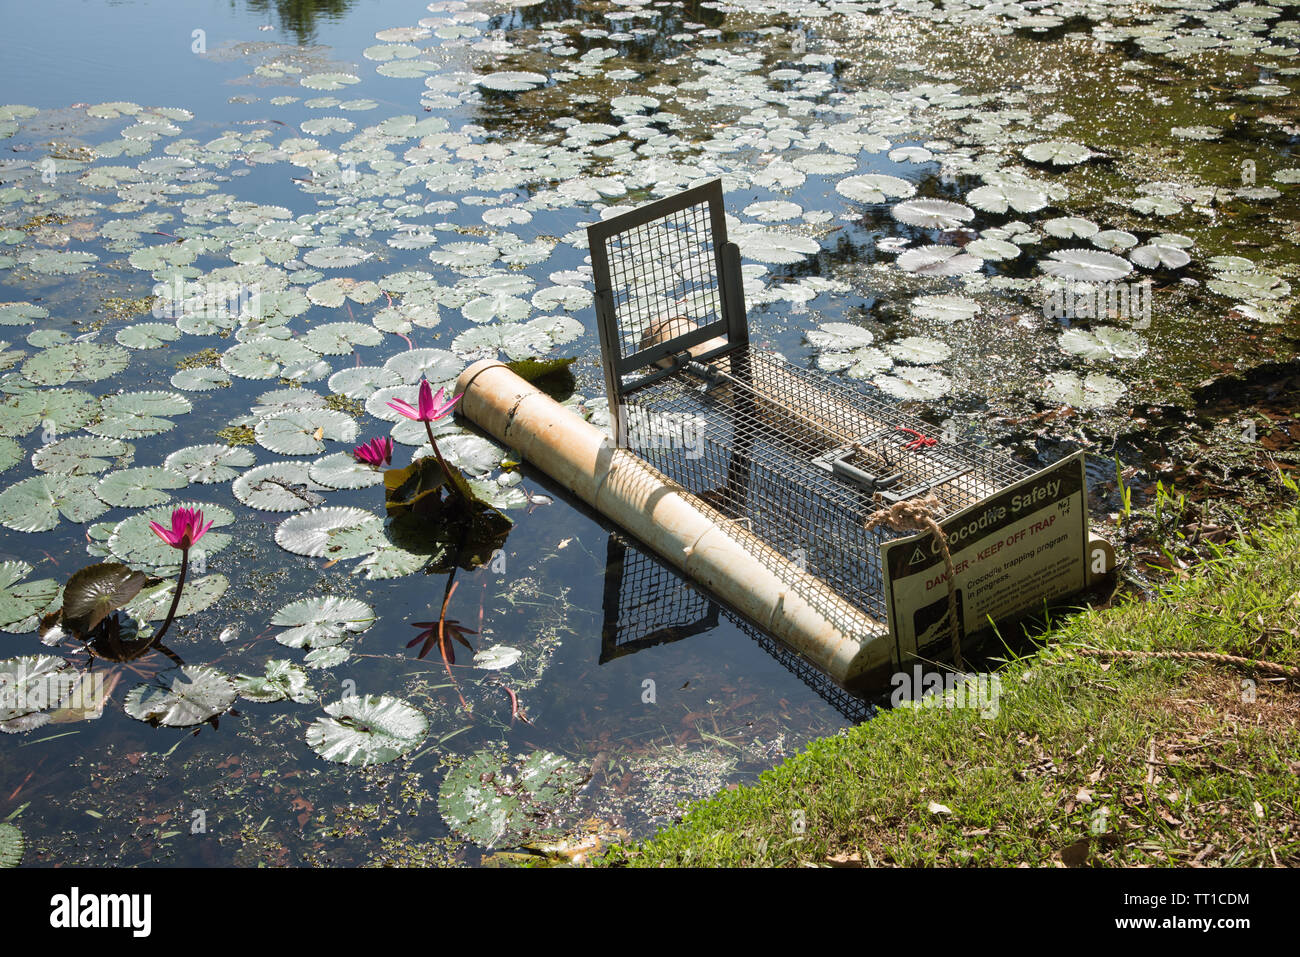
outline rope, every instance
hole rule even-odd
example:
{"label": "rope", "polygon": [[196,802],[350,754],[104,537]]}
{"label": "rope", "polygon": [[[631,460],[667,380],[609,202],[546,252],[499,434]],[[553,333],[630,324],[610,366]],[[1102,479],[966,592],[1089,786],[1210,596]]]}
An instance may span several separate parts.
{"label": "rope", "polygon": [[1300,668],[1292,667],[1269,661],[1256,660],[1228,654],[1205,651],[1175,650],[1148,650],[1067,648],[1068,652],[1085,656],[1100,657],[1148,659],[1152,658],[1189,659],[1221,664],[1235,665],[1250,670],[1254,670],[1274,674],[1296,680],[1300,680]]}
{"label": "rope", "polygon": [[934,517],[943,513],[942,503],[933,492],[922,498],[914,498],[901,501],[888,508],[879,509],[868,516],[863,530],[869,532],[883,525],[900,532],[915,531],[929,531],[938,543],[945,564],[948,602],[948,616],[953,660],[957,670],[964,670],[961,647],[955,588],[955,571],[946,535]]}

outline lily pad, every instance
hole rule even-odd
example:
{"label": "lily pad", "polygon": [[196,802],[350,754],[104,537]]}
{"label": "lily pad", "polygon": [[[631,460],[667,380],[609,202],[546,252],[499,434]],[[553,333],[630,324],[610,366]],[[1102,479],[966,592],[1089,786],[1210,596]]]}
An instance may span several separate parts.
{"label": "lily pad", "polygon": [[237,470],[252,465],[255,460],[253,453],[246,448],[214,443],[186,447],[170,454],[164,461],[165,468],[183,474],[189,481],[200,484],[213,484],[232,480],[240,474]]}
{"label": "lily pad", "polygon": [[[176,610],[177,617],[183,617],[201,612],[215,604],[225,593],[229,586],[229,580],[222,574],[212,574],[197,578],[190,578],[186,583]],[[165,580],[146,588],[126,606],[126,611],[138,622],[157,621],[165,618],[174,597],[175,581]]]}
{"label": "lily pad", "polygon": [[9,398],[0,407],[0,436],[24,436],[40,426],[57,433],[69,433],[81,428],[93,419],[100,409],[100,401],[88,393],[71,389],[43,389],[23,392]]}
{"label": "lily pad", "polygon": [[892,217],[901,222],[914,226],[933,229],[955,229],[974,217],[974,211],[965,205],[937,199],[913,199],[893,206],[890,211]]}
{"label": "lily pad", "polygon": [[105,543],[108,553],[125,564],[153,574],[174,576],[180,568],[180,551],[158,538],[149,525],[154,522],[170,528],[172,510],[178,506],[202,510],[206,521],[211,520],[212,526],[196,547],[208,558],[230,546],[231,535],[218,530],[234,523],[234,513],[219,505],[191,501],[168,504],[151,508],[122,520],[114,526]]}
{"label": "lily pad", "polygon": [[280,524],[275,535],[276,542],[288,551],[311,557],[321,557],[338,560],[358,557],[371,551],[383,544],[383,522],[379,517],[363,509],[350,507],[319,508],[292,516]]}
{"label": "lily pad", "polygon": [[109,506],[136,508],[159,505],[171,498],[167,491],[185,487],[189,482],[185,475],[164,467],[150,466],[113,471],[106,474],[95,487],[95,494]]}
{"label": "lily pad", "polygon": [[326,409],[313,409],[267,416],[255,425],[255,434],[258,444],[281,455],[300,455],[317,454],[325,450],[324,440],[352,442],[357,436],[357,425],[354,419],[344,413]]}
{"label": "lily pad", "polygon": [[272,616],[271,624],[287,629],[276,636],[280,643],[293,648],[331,647],[371,628],[377,617],[371,606],[355,598],[332,596],[325,596],[297,600],[283,607]]}
{"label": "lily pad", "polygon": [[101,436],[121,439],[138,438],[162,433],[171,430],[175,424],[167,416],[189,413],[192,408],[191,402],[181,394],[161,391],[144,391],[106,396],[102,403],[103,416],[99,421],[86,427],[88,431]]}
{"label": "lily pad", "polygon": [[184,391],[211,391],[230,386],[231,378],[224,370],[216,368],[195,368],[182,370],[174,374],[170,379],[170,383],[174,388]]}
{"label": "lily pad", "polygon": [[77,683],[70,663],[61,657],[48,655],[32,655],[0,660],[0,732],[17,733],[31,730],[49,723],[52,709],[56,708]]}
{"label": "lily pad", "polygon": [[911,303],[911,314],[922,319],[930,319],[944,324],[972,318],[980,312],[981,308],[977,301],[963,297],[948,295],[917,296]]}
{"label": "lily pad", "polygon": [[264,674],[256,676],[241,674],[235,679],[235,687],[241,697],[257,702],[271,702],[291,700],[297,703],[307,703],[314,699],[315,693],[311,687],[306,671],[287,659],[272,659],[267,662]]}
{"label": "lily pad", "polygon": [[312,464],[309,471],[312,481],[322,486],[334,489],[356,489],[381,484],[383,480],[382,471],[355,460],[351,453],[341,452],[321,458]]}
{"label": "lily pad", "polygon": [[1005,213],[1009,210],[1025,213],[1036,211],[1046,206],[1048,202],[1047,194],[1036,187],[1008,182],[1008,183],[986,185],[974,189],[965,196],[969,204],[982,211],[996,213]]}
{"label": "lily pad", "polygon": [[138,594],[146,582],[146,575],[119,563],[99,563],[79,570],[69,579],[64,591],[62,625],[76,635],[87,635],[97,627],[104,618],[125,605]]}
{"label": "lily pad", "polygon": [[1088,147],[1072,141],[1055,140],[1032,144],[1021,151],[1023,157],[1033,162],[1048,163],[1058,166],[1069,166],[1084,162],[1094,155]]}
{"label": "lily pad", "polygon": [[127,694],[124,704],[126,713],[137,720],[168,727],[190,727],[207,721],[227,711],[235,702],[237,694],[233,681],[225,674],[211,667],[186,665],[169,677],[161,676],[153,683],[138,685]]}
{"label": "lily pad", "polygon": [[1132,265],[1120,257],[1099,250],[1081,249],[1067,249],[1052,252],[1047,259],[1039,263],[1044,273],[1059,278],[1092,282],[1101,282],[1121,279],[1132,271]]}
{"label": "lily pad", "polygon": [[504,670],[517,662],[522,656],[522,652],[516,648],[500,645],[493,645],[476,653],[473,659],[473,664],[478,668],[489,671]]}
{"label": "lily pad", "polygon": [[91,475],[106,470],[115,464],[122,465],[128,464],[132,450],[130,445],[117,439],[89,436],[74,436],[58,440],[37,450],[32,457],[32,465],[41,471],[69,475]]}
{"label": "lily pad", "polygon": [[1064,351],[1091,359],[1119,358],[1124,359],[1141,357],[1146,351],[1146,342],[1135,332],[1108,326],[1103,326],[1090,331],[1077,328],[1066,329],[1060,336],[1059,343]]}
{"label": "lily pad", "polygon": [[938,398],[948,393],[952,387],[951,381],[944,375],[928,368],[898,369],[894,375],[879,375],[872,379],[873,384],[888,394],[903,400],[929,400]]}
{"label": "lily pad", "polygon": [[929,245],[916,249],[908,250],[901,254],[897,261],[898,266],[906,271],[923,275],[950,276],[974,272],[982,268],[983,260],[974,255],[963,251],[961,247],[946,245]]}
{"label": "lily pad", "polygon": [[319,718],[307,729],[306,741],[323,759],[357,767],[363,767],[393,761],[417,747],[428,734],[428,720],[419,710],[402,699],[386,696],[365,695],[345,698],[324,706],[328,716]]}
{"label": "lily pad", "polygon": [[37,624],[36,618],[47,609],[59,594],[60,585],[52,579],[42,579],[29,582],[24,580],[33,570],[31,565],[21,560],[0,561],[0,631],[23,633],[34,629]]}
{"label": "lily pad", "polygon": [[567,760],[549,751],[535,751],[516,765],[502,760],[500,755],[491,750],[483,750],[473,754],[447,773],[439,790],[438,805],[443,818],[454,831],[481,846],[516,845],[550,832],[553,827],[550,818],[579,787],[585,776]]}
{"label": "lily pad", "polygon": [[952,349],[941,341],[925,337],[914,336],[901,339],[887,345],[886,349],[893,358],[900,362],[922,365],[927,365],[943,361],[951,357]]}
{"label": "lily pad", "polygon": [[75,523],[89,522],[107,510],[108,506],[95,495],[94,485],[77,476],[52,474],[31,476],[0,492],[0,524],[15,531],[30,533],[48,531],[57,527],[60,517]]}
{"label": "lily pad", "polygon": [[1122,382],[1112,377],[1100,374],[1089,374],[1082,378],[1071,372],[1056,372],[1047,377],[1045,394],[1048,399],[1058,404],[1064,403],[1079,409],[1098,409],[1112,406],[1127,389]]}
{"label": "lily pad", "polygon": [[90,342],[75,342],[63,345],[57,345],[36,353],[24,362],[22,371],[27,380],[38,386],[56,386],[71,382],[93,382],[111,377],[125,369],[129,361],[129,356],[126,350],[118,346],[111,346]]}
{"label": "lily pad", "polygon": [[9,823],[0,823],[0,868],[11,868],[16,867],[22,862],[25,846],[23,834],[17,826]]}
{"label": "lily pad", "polygon": [[836,191],[851,200],[868,204],[881,204],[892,198],[906,198],[915,195],[915,186],[906,180],[896,177],[883,174],[864,174],[843,179],[836,184]]}
{"label": "lily pad", "polygon": [[275,462],[250,469],[233,482],[232,491],[236,498],[244,504],[263,511],[282,512],[296,511],[317,506],[325,500],[320,492],[326,490],[310,480],[309,465],[299,462]]}

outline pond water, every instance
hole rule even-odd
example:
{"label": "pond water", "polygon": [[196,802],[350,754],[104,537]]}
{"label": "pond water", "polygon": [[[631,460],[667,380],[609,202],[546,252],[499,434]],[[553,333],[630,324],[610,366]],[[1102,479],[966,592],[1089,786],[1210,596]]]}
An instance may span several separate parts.
{"label": "pond water", "polygon": [[[1295,281],[1300,224],[1298,4],[1169,2],[1135,11],[1125,4],[563,2],[141,2],[10,5],[0,38],[0,572],[4,669],[88,667],[78,641],[44,644],[37,626],[69,575],[98,556],[173,579],[176,557],[146,526],[191,502],[215,519],[165,647],[123,664],[94,659],[102,717],[63,707],[0,714],[0,838],[22,841],[25,863],[353,864],[513,862],[501,849],[558,845],[567,853],[653,832],[686,801],[737,783],[868,713],[716,607],[471,429],[444,424],[442,448],[515,522],[494,560],[457,573],[447,615],[474,632],[454,664],[409,644],[442,607],[449,576],[386,532],[378,474],[349,465],[354,444],[391,433],[400,466],[425,442],[423,429],[387,409],[387,399],[413,400],[420,377],[446,385],[473,359],[575,356],[573,405],[599,421],[603,402],[584,225],[719,176],[743,259],[753,340],[906,403],[939,430],[983,436],[1032,465],[1090,448],[1095,518],[1106,523],[1120,502],[1116,468],[1142,505],[1157,480],[1191,496],[1173,519],[1184,545],[1279,497],[1275,475],[1297,464]],[[189,727],[153,726],[144,703],[165,692],[192,697]],[[1154,558],[1169,507],[1140,534],[1125,526],[1135,559]],[[159,626],[169,597],[162,584],[132,609]]]}

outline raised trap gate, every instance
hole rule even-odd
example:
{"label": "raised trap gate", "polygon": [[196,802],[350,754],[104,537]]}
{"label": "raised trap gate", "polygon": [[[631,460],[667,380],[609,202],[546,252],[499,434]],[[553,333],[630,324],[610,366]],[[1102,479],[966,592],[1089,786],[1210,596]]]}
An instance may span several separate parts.
{"label": "raised trap gate", "polygon": [[[738,247],[727,240],[721,183],[717,180],[588,227],[601,348],[617,445],[633,451],[717,512],[719,522],[747,530],[746,545],[847,636],[864,643],[892,634],[898,663],[947,635],[946,587],[935,588],[934,571],[944,568],[928,534],[923,548],[889,557],[887,543],[901,533],[864,527],[870,515],[883,507],[933,493],[956,560],[963,549],[1030,534],[1030,506],[1054,537],[1064,529],[1069,540],[1055,542],[1047,571],[1031,556],[1010,583],[1035,567],[1028,596],[982,594],[958,576],[959,624],[963,633],[1019,603],[1025,608],[1084,586],[1088,535],[1081,456],[1039,473],[971,443],[933,435],[933,427],[902,412],[897,406],[749,345]],[[972,522],[952,530],[944,519],[960,514]],[[984,592],[1008,582],[979,582]],[[992,509],[981,520],[978,505]]]}

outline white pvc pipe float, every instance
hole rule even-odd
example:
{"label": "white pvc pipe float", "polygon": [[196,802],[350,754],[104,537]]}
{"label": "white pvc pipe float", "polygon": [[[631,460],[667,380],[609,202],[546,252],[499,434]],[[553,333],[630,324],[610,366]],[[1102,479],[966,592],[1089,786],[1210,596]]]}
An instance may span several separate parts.
{"label": "white pvc pipe float", "polygon": [[615,447],[611,436],[569,411],[497,360],[480,360],[462,372],[455,390],[462,395],[457,411],[656,552],[662,558],[818,666],[834,680],[847,688],[881,681],[892,669],[892,644],[887,627],[839,599],[835,623],[800,596],[793,585],[806,579],[810,588],[826,593],[827,585],[788,561],[679,485],[627,450]]}

